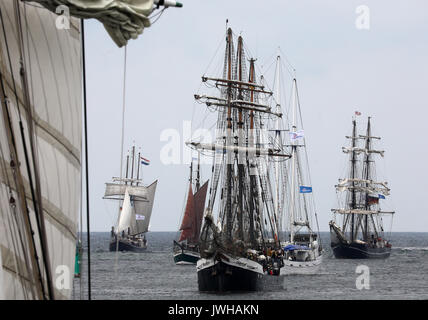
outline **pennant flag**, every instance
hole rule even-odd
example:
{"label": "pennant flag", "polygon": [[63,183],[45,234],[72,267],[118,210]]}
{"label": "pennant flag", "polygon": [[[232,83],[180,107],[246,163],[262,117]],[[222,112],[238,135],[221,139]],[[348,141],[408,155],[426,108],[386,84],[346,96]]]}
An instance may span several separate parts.
{"label": "pennant flag", "polygon": [[150,160],[149,160],[145,158],[141,157],[141,163],[145,165],[149,165],[150,164]]}
{"label": "pennant flag", "polygon": [[355,111],[355,115],[360,116],[361,114],[361,112],[357,111]]}
{"label": "pennant flag", "polygon": [[145,216],[140,214],[136,214],[136,216],[135,214],[136,220],[145,220]]}
{"label": "pennant flag", "polygon": [[312,187],[306,186],[300,186],[299,189],[300,189],[300,193],[311,193],[312,191]]}
{"label": "pennant flag", "polygon": [[381,194],[378,195],[379,199],[385,199],[385,196]]}
{"label": "pennant flag", "polygon": [[290,134],[290,139],[292,140],[296,140],[296,139],[304,137],[304,132],[305,131],[301,130],[296,132],[292,132],[288,133]]}

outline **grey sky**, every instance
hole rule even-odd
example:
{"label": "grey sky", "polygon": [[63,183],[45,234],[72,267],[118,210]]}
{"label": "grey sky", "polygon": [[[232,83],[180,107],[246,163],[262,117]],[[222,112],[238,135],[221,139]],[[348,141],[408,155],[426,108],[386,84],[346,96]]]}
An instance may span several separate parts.
{"label": "grey sky", "polygon": [[[351,118],[356,109],[362,113],[360,120],[372,115],[374,134],[382,136],[382,145],[386,152],[382,168],[391,186],[391,208],[397,211],[393,224],[393,231],[428,231],[428,206],[425,198],[428,188],[426,127],[428,80],[428,42],[428,4],[423,0],[401,1],[321,1],[317,0],[291,1],[183,0],[184,8],[166,10],[161,18],[139,38],[129,42],[126,99],[125,151],[135,139],[136,146],[142,146],[142,155],[151,160],[151,165],[144,167],[143,178],[146,183],[159,179],[151,223],[151,231],[176,231],[181,213],[188,175],[188,165],[163,165],[159,159],[160,151],[165,144],[159,140],[163,129],[171,128],[182,131],[183,120],[191,120],[194,113],[203,113],[203,107],[194,107],[193,94],[198,91],[200,80],[224,35],[226,18],[236,34],[242,33],[247,46],[260,63],[273,58],[278,45],[296,69],[315,197],[321,230],[326,232],[331,215],[330,209],[336,206],[335,186],[348,158],[340,151],[351,128]],[[117,204],[103,200],[104,183],[119,175],[122,102],[123,56],[124,49],[118,49],[97,20],[86,21],[88,105],[89,113],[91,229],[95,231],[109,231],[117,216]],[[355,27],[356,9],[360,5],[367,5],[370,10],[370,30],[359,30]],[[206,179],[211,167],[205,166],[204,170]]]}

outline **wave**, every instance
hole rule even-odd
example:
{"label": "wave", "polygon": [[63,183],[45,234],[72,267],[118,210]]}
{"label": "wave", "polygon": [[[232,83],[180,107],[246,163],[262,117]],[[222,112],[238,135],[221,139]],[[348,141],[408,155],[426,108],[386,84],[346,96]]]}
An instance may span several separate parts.
{"label": "wave", "polygon": [[409,251],[428,251],[428,247],[397,247],[393,248],[395,247],[391,248],[394,250]]}

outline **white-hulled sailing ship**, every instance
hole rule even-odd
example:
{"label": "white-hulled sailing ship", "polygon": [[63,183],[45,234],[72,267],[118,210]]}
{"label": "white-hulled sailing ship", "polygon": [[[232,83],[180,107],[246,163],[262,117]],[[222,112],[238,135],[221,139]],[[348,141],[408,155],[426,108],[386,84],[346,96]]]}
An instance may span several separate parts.
{"label": "white-hulled sailing ship", "polygon": [[193,158],[190,167],[190,171],[189,186],[183,218],[179,229],[180,233],[178,240],[174,240],[173,246],[174,260],[175,264],[195,264],[200,258],[199,245],[199,241],[205,205],[206,196],[208,187],[208,180],[201,187],[200,182],[200,157],[198,154],[198,160],[196,173],[196,177],[193,183]]}
{"label": "white-hulled sailing ship", "polygon": [[145,186],[140,178],[140,164],[148,165],[149,161],[141,156],[141,153],[135,154],[135,145],[132,148],[132,156],[127,155],[125,178],[113,178],[113,183],[106,183],[106,187],[104,199],[117,200],[120,204],[119,213],[116,227],[112,226],[109,248],[110,251],[124,251],[141,252],[147,249],[147,243],[146,234],[149,230],[149,227],[157,184],[157,180],[153,182],[149,185]]}
{"label": "white-hulled sailing ship", "polygon": [[286,217],[286,223],[288,226],[288,241],[283,245],[284,255],[284,265],[281,269],[281,274],[302,273],[314,273],[322,261],[322,248],[320,243],[317,216],[315,210],[315,204],[312,194],[312,190],[303,124],[301,113],[296,79],[293,79],[293,83],[291,99],[291,106],[292,110],[290,138],[291,158],[289,164],[288,177],[290,181],[287,189],[289,196],[289,206],[285,209]]}
{"label": "white-hulled sailing ship", "polygon": [[[201,258],[197,263],[198,287],[200,291],[220,292],[225,291],[253,291],[261,288],[261,277],[271,268],[273,263],[280,263],[281,258],[277,253],[281,251],[279,233],[279,222],[276,215],[272,193],[272,188],[267,167],[269,157],[286,159],[290,156],[282,152],[282,148],[271,148],[264,134],[264,123],[269,118],[283,116],[270,109],[268,105],[261,103],[264,98],[272,96],[272,92],[265,90],[265,85],[256,82],[255,67],[255,59],[251,59],[248,74],[242,36],[238,37],[237,48],[235,52],[232,31],[229,27],[226,36],[226,50],[222,77],[218,78],[202,76],[202,81],[219,89],[219,94],[215,96],[195,95],[196,99],[217,112],[216,131],[216,139],[214,143],[189,142],[188,145],[199,151],[214,151],[214,158],[207,207],[205,211],[203,227],[200,238],[200,252]],[[268,261],[266,251],[274,252]]]}
{"label": "white-hulled sailing ship", "polygon": [[[335,218],[330,222],[331,245],[335,258],[354,259],[382,259],[390,257],[391,245],[384,235],[383,216],[394,214],[394,211],[383,211],[380,204],[382,200],[389,196],[390,190],[387,182],[376,180],[375,156],[384,156],[384,151],[373,149],[373,143],[381,138],[372,135],[371,118],[368,118],[366,131],[363,135],[357,133],[357,122],[355,116],[352,122],[352,135],[345,137],[351,140],[350,147],[343,147],[343,152],[349,154],[349,169],[348,176],[344,179],[340,179],[336,189],[343,197],[339,197],[340,208],[332,209]],[[337,214],[341,217],[339,226],[336,220]]]}

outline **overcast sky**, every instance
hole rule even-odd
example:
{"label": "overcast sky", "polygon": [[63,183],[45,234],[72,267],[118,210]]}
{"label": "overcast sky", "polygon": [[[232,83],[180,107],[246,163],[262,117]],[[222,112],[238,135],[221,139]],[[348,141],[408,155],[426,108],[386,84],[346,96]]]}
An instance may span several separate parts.
{"label": "overcast sky", "polygon": [[[151,165],[143,168],[144,183],[159,179],[151,223],[151,231],[176,231],[179,223],[188,175],[188,164],[163,165],[160,158],[161,149],[167,143],[160,140],[161,133],[167,129],[174,129],[183,134],[183,121],[195,120],[206,111],[200,105],[195,106],[193,95],[200,89],[200,80],[224,37],[226,18],[236,34],[242,34],[247,46],[259,63],[268,65],[272,62],[279,46],[296,69],[315,198],[321,231],[327,231],[332,208],[336,206],[336,193],[334,187],[343,172],[348,158],[340,151],[351,129],[351,120],[355,110],[362,112],[361,121],[372,115],[374,134],[382,136],[382,147],[387,151],[380,167],[392,189],[388,208],[396,211],[392,231],[428,231],[428,203],[425,199],[428,189],[427,151],[428,35],[428,2],[421,0],[333,1],[307,0],[291,1],[183,0],[184,8],[166,10],[160,19],[137,39],[129,41],[127,60],[125,151],[135,142],[137,147],[142,146],[142,156],[151,160]],[[103,199],[104,183],[119,175],[120,157],[124,48],[118,49],[98,21],[86,21],[87,68],[89,127],[91,231],[109,231],[117,217],[117,204]],[[358,29],[355,24],[359,16],[355,8],[365,4],[370,10],[370,29]],[[204,165],[204,177],[208,178],[210,167]],[[219,53],[223,54],[224,46],[222,42]]]}

